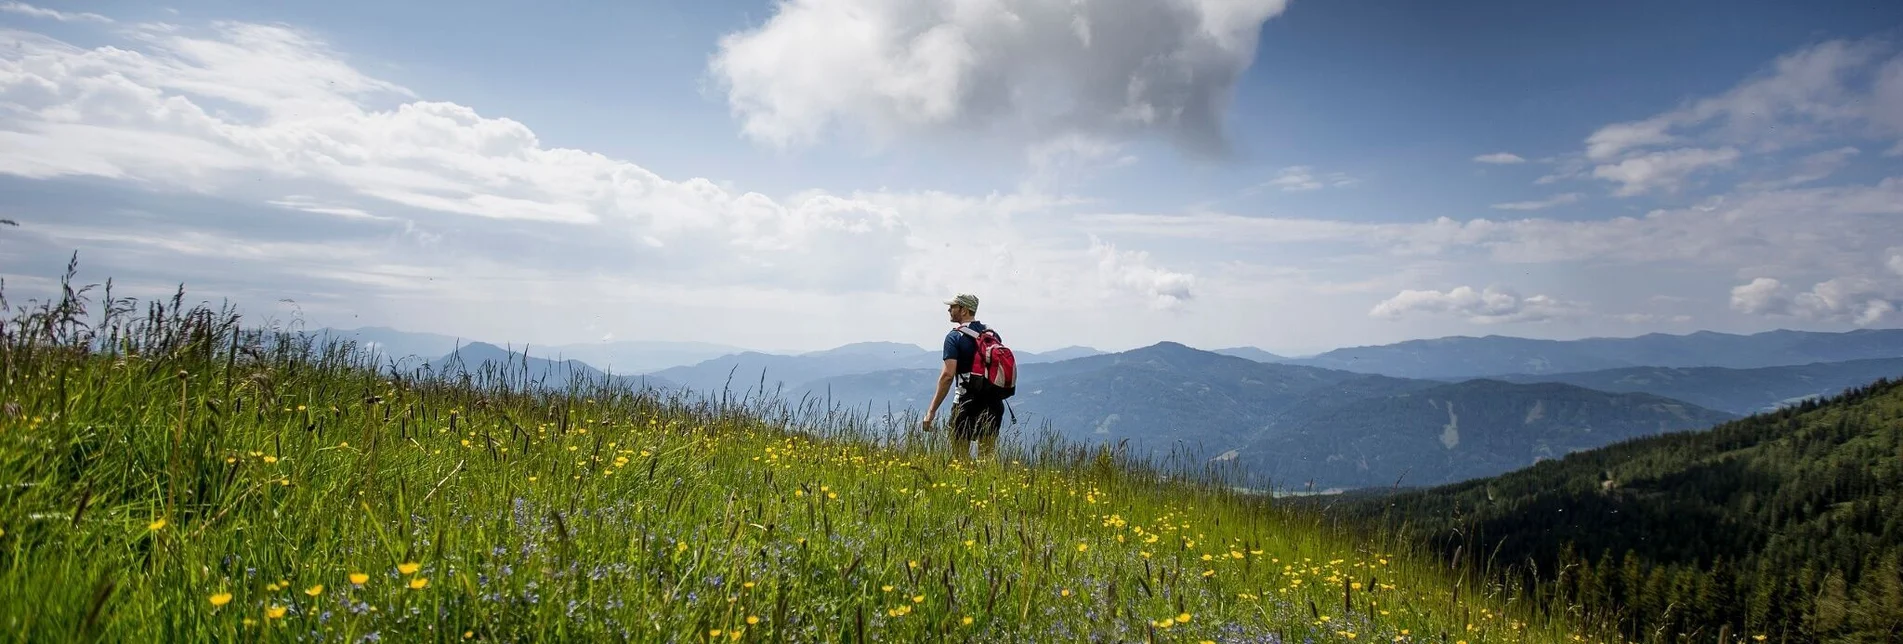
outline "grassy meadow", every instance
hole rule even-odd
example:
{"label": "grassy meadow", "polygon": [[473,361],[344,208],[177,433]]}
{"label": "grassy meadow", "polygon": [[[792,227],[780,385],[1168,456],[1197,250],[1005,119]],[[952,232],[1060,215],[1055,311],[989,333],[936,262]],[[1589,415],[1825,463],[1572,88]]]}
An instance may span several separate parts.
{"label": "grassy meadow", "polygon": [[996,462],[956,462],[943,455],[943,434],[812,401],[782,401],[755,391],[691,398],[598,383],[525,383],[516,364],[450,374],[379,362],[353,345],[319,344],[182,298],[139,303],[68,286],[54,301],[5,304],[0,352],[0,632],[8,641],[778,642],[782,641],[1537,642],[1602,641],[1538,598],[1480,584],[1412,546],[1231,491],[1218,472],[1186,458],[1147,463],[1008,427]]}

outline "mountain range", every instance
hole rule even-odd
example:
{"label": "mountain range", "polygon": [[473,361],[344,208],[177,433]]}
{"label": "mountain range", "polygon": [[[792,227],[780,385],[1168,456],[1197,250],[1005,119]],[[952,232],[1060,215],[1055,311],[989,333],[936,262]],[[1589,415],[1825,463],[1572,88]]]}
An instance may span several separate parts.
{"label": "mountain range", "polygon": [[[1304,358],[1288,358],[1248,346],[1205,351],[1170,341],[1112,354],[1084,346],[1019,354],[1023,384],[1010,408],[1021,430],[1047,429],[1071,441],[1118,444],[1153,455],[1177,451],[1239,468],[1249,485],[1286,490],[1337,490],[1376,486],[1440,484],[1492,475],[1635,437],[1699,429],[1733,418],[1837,393],[1881,377],[1903,376],[1903,330],[1833,333],[1778,331],[1747,335],[1710,333],[1558,341],[1500,337],[1446,338],[1339,350]],[[765,391],[790,400],[815,399],[876,414],[917,415],[929,404],[939,368],[938,351],[900,342],[862,342],[820,351],[771,353],[710,344],[651,342],[592,343],[523,350],[374,327],[337,333],[441,368],[504,361],[520,376],[558,386],[572,376],[615,379],[650,388],[710,394]],[[630,363],[660,367],[643,371],[603,370],[574,352],[624,350]]]}
{"label": "mountain range", "polygon": [[1703,331],[1682,335],[1656,333],[1627,338],[1589,338],[1574,340],[1529,339],[1494,335],[1479,337],[1460,336],[1414,340],[1379,346],[1341,348],[1305,358],[1277,360],[1282,363],[1406,377],[1456,379],[1517,374],[1551,374],[1635,367],[1719,367],[1742,369],[1876,358],[1903,358],[1903,329],[1862,329],[1845,332],[1821,332],[1776,330],[1745,335]]}
{"label": "mountain range", "polygon": [[[1347,488],[1391,484],[1399,477],[1418,484],[1442,483],[1503,472],[1575,451],[1639,436],[1706,427],[1735,415],[1652,394],[1603,392],[1565,383],[1520,383],[1479,379],[1455,383],[1252,361],[1167,342],[1131,351],[1020,367],[1023,384],[1011,402],[1011,412],[1025,427],[1045,427],[1072,442],[1120,444],[1149,456],[1178,452],[1216,461],[1237,461],[1241,484],[1285,490]],[[794,391],[792,395],[866,407],[873,413],[923,411],[932,394],[936,370],[910,369],[822,378]]]}

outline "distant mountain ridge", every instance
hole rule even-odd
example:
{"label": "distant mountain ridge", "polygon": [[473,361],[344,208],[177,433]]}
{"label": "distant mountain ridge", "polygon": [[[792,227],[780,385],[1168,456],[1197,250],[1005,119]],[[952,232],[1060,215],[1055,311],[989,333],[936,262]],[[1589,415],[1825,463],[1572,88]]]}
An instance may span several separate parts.
{"label": "distant mountain ridge", "polygon": [[1494,377],[1509,382],[1562,382],[1598,390],[1617,393],[1640,392],[1656,394],[1742,415],[1769,411],[1807,399],[1828,397],[1882,378],[1903,378],[1903,358],[1871,358],[1867,359],[1743,369],[1720,367],[1632,367],[1597,371],[1551,374],[1513,374]]}
{"label": "distant mountain ridge", "polygon": [[560,361],[530,356],[519,350],[511,350],[483,342],[474,342],[453,349],[447,354],[429,362],[430,366],[439,371],[466,372],[474,376],[489,374],[509,378],[512,383],[560,389],[577,379],[586,382],[620,381],[655,390],[679,389],[679,384],[662,378],[643,374],[609,374],[578,360],[570,359]]}
{"label": "distant mountain ridge", "polygon": [[1458,336],[1406,341],[1385,345],[1336,349],[1309,358],[1285,360],[1281,363],[1405,377],[1452,379],[1496,376],[1507,374],[1551,374],[1645,366],[1668,367],[1721,367],[1742,369],[1864,359],[1903,357],[1903,329],[1861,329],[1847,332],[1770,331],[1745,335],[1703,331],[1682,335],[1656,333],[1626,338],[1592,338],[1573,340],[1543,340],[1493,335],[1481,337]]}
{"label": "distant mountain ridge", "polygon": [[[1444,482],[1498,473],[1633,436],[1706,427],[1733,415],[1654,395],[1608,393],[1561,383],[1526,384],[1481,380],[1460,383],[1398,378],[1295,365],[1263,363],[1166,342],[1130,351],[1020,367],[1023,384],[1010,406],[1016,417],[1030,429],[1045,425],[1071,441],[1116,444],[1127,440],[1129,448],[1150,454],[1188,447],[1200,458],[1236,462],[1251,482],[1283,489],[1314,484],[1317,489],[1388,485],[1401,475],[1414,482]],[[927,368],[837,376],[810,383],[791,395],[884,413],[921,412],[929,402],[937,373]]]}

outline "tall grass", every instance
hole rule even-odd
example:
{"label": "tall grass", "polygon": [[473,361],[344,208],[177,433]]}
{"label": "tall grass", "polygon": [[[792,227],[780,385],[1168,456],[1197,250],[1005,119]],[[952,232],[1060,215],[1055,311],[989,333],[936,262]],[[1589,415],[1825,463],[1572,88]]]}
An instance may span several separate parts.
{"label": "tall grass", "polygon": [[1008,432],[994,461],[969,462],[946,457],[943,436],[844,405],[782,400],[758,390],[694,394],[638,388],[621,381],[530,382],[521,363],[461,369],[404,368],[358,346],[268,325],[248,325],[230,308],[186,307],[182,289],[166,303],[104,297],[97,308],[69,265],[55,298],[14,308],[0,287],[0,376],[0,624],[12,641],[943,641],[1435,641],[1574,641],[1569,619],[1507,589],[1480,586],[1405,543],[1231,490],[1221,470],[1187,457],[1150,462],[1104,447],[1065,444],[1052,433]]}

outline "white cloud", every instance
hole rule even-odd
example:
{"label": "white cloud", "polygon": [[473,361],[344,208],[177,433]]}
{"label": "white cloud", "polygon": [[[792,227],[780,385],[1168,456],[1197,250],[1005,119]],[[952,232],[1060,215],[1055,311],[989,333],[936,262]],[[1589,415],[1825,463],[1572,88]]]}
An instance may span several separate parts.
{"label": "white cloud", "polygon": [[[0,31],[0,172],[35,179],[93,175],[332,217],[390,234],[373,257],[350,257],[191,229],[156,245],[69,228],[54,240],[189,257],[265,261],[265,255],[240,250],[266,248],[330,265],[297,274],[386,289],[436,278],[418,271],[426,259],[466,271],[464,253],[506,258],[520,271],[637,273],[656,282],[850,293],[883,292],[929,297],[972,287],[1062,306],[1131,296],[1165,309],[1191,299],[1194,278],[1134,250],[1122,250],[1069,230],[1016,231],[1012,217],[1075,203],[1035,192],[975,197],[928,193],[802,193],[780,198],[725,189],[705,179],[671,180],[632,163],[583,150],[545,146],[526,124],[452,103],[414,100],[415,92],[363,74],[309,34],[283,27],[220,23],[204,34],[181,28],[134,27],[135,46],[85,49],[33,34]],[[1081,134],[1048,142],[1037,159],[1052,166],[1117,158],[1118,144]],[[403,266],[370,275],[349,266]]]}
{"label": "white cloud", "polygon": [[1269,187],[1277,188],[1285,192],[1311,191],[1329,187],[1347,187],[1356,184],[1357,180],[1343,173],[1335,172],[1316,175],[1311,166],[1290,166],[1280,170],[1277,177],[1251,188],[1248,192],[1253,193]]}
{"label": "white cloud", "polygon": [[1780,281],[1772,278],[1761,277],[1731,289],[1731,308],[1742,312],[1754,314],[1762,314],[1789,311],[1790,299],[1783,294],[1784,288]]}
{"label": "white cloud", "polygon": [[[860,288],[878,286],[896,271],[909,249],[907,218],[871,201],[810,194],[784,203],[758,194],[728,192],[703,179],[669,181],[633,164],[586,151],[543,146],[526,125],[450,103],[416,101],[378,108],[372,99],[410,97],[409,90],[361,74],[306,34],[282,27],[220,23],[208,35],[144,26],[137,30],[143,49],[82,49],[36,35],[6,32],[15,46],[0,48],[0,171],[32,178],[86,175],[125,179],[347,217],[363,217],[389,206],[542,225],[595,227],[585,234],[667,248],[681,276]],[[298,198],[272,191],[294,185]]]}
{"label": "white cloud", "polygon": [[1689,177],[1703,169],[1729,166],[1740,157],[1739,150],[1730,147],[1715,149],[1684,148],[1629,157],[1616,164],[1600,165],[1594,169],[1592,176],[1622,184],[1614,192],[1614,196],[1634,196],[1657,190],[1672,192],[1678,191]]}
{"label": "white cloud", "polygon": [[1497,152],[1474,157],[1473,161],[1481,163],[1498,164],[1515,164],[1524,163],[1525,159],[1515,154],[1504,152]]}
{"label": "white cloud", "polygon": [[723,36],[709,66],[748,137],[781,147],[815,142],[833,124],[853,125],[881,141],[907,135],[982,132],[1033,144],[1072,132],[1115,138],[1161,132],[1188,151],[1219,154],[1227,149],[1221,125],[1234,84],[1253,60],[1261,24],[1285,10],[1287,0],[1101,0],[1089,3],[1051,0],[796,0],[776,3],[774,15],[763,24]]}
{"label": "white cloud", "polygon": [[14,2],[0,2],[0,12],[13,13],[35,17],[51,19],[64,22],[83,21],[99,22],[104,23],[113,22],[108,17],[93,13],[75,13],[43,8],[16,1]]}
{"label": "white cloud", "polygon": [[1846,322],[1861,326],[1874,325],[1891,317],[1903,302],[1903,283],[1883,277],[1850,276],[1833,278],[1816,283],[1808,290],[1793,294],[1783,282],[1774,278],[1760,277],[1732,289],[1731,307],[1744,313],[1775,316],[1792,316],[1817,321]]}
{"label": "white cloud", "polygon": [[1520,296],[1514,291],[1490,286],[1478,291],[1469,286],[1460,286],[1444,292],[1433,290],[1404,290],[1394,296],[1375,305],[1369,312],[1370,317],[1394,319],[1415,315],[1449,315],[1479,324],[1539,322],[1582,314],[1583,306],[1577,303],[1562,301],[1546,295]]}
{"label": "white cloud", "polygon": [[1194,298],[1195,276],[1153,266],[1148,253],[1137,251],[1120,251],[1112,244],[1104,242],[1092,234],[1091,250],[1097,261],[1099,285],[1107,291],[1105,297],[1114,298],[1123,295],[1133,295],[1152,309],[1170,309]]}
{"label": "white cloud", "polygon": [[1903,248],[1889,250],[1890,256],[1887,262],[1887,267],[1891,272],[1903,277]]}
{"label": "white cloud", "polygon": [[1525,211],[1538,210],[1575,203],[1583,196],[1579,193],[1564,193],[1542,200],[1503,203],[1493,204],[1492,208],[1504,210],[1521,210]]}

